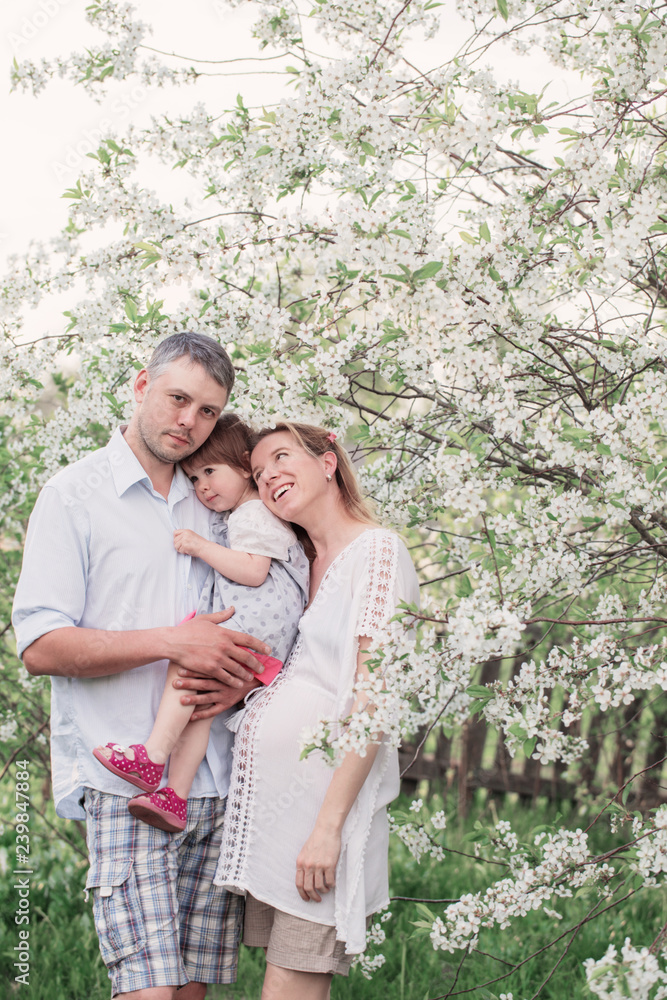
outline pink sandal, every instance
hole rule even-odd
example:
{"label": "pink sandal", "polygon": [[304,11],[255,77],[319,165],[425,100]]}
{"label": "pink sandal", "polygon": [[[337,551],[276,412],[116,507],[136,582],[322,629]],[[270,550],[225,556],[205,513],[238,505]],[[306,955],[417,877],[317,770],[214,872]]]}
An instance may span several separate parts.
{"label": "pink sandal", "polygon": [[136,795],[128,803],[128,811],[138,819],[154,827],[169,832],[179,832],[185,829],[187,817],[187,801],[176,794],[172,788],[166,787],[152,793]]}
{"label": "pink sandal", "polygon": [[[148,756],[144,746],[140,744],[130,745],[129,749],[134,751],[135,759],[131,760],[126,755],[126,748],[118,744],[108,743],[104,746],[98,746],[92,752],[96,759],[105,767],[113,773],[146,792],[152,792],[156,790],[161,782],[164,769],[164,765],[154,763]],[[111,756],[107,757],[102,751],[106,749],[112,750]]]}

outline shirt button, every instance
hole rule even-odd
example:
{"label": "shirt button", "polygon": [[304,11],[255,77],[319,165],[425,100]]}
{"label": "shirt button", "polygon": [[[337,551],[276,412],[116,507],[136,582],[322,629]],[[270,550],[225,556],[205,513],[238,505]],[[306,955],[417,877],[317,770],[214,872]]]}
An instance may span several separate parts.
{"label": "shirt button", "polygon": [[192,585],[188,584],[187,587],[188,590],[192,590]]}

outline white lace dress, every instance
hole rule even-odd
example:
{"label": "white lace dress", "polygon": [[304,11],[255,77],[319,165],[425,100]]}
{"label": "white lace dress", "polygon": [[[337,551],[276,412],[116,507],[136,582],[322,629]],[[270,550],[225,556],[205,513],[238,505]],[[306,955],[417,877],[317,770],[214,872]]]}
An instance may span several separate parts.
{"label": "white lace dress", "polygon": [[366,530],[338,555],[326,573],[312,603],[301,618],[297,640],[285,667],[274,683],[251,702],[242,719],[235,742],[233,767],[216,883],[253,896],[285,912],[322,924],[335,925],[338,939],[345,942],[350,955],[364,951],[366,918],[388,902],[388,829],[386,806],[399,792],[398,752],[383,744],[344,826],[335,889],[323,896],[321,903],[302,901],[295,886],[296,858],[314,825],[334,770],[317,754],[300,761],[299,739],[304,729],[313,727],[322,719],[334,720],[349,715],[355,678],[359,637],[382,638],[399,602],[418,603],[418,584],[412,561],[402,541],[393,533],[380,528]]}

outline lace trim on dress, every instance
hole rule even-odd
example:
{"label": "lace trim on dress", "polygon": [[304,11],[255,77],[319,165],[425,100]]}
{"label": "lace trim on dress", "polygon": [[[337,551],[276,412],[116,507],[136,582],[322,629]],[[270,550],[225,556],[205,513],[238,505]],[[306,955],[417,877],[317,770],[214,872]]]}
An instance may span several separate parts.
{"label": "lace trim on dress", "polygon": [[354,817],[354,821],[345,835],[344,846],[347,856],[347,878],[345,883],[338,882],[335,900],[335,913],[337,932],[341,939],[347,941],[346,953],[364,952],[366,938],[365,913],[357,913],[357,920],[355,926],[353,910],[363,873],[371,823],[375,815],[379,791],[384,776],[387,769],[392,751],[388,745],[384,744],[380,748],[375,764],[367,780],[371,780],[369,798],[364,811],[361,807],[361,799],[356,800],[359,806]]}
{"label": "lace trim on dress", "polygon": [[249,846],[254,825],[255,799],[254,755],[252,751],[256,738],[256,732],[264,711],[291,672],[300,654],[302,640],[299,635],[288,660],[273,683],[263,690],[262,697],[256,697],[246,708],[244,718],[234,741],[232,772],[230,780],[230,793],[227,799],[225,815],[225,824],[220,857],[214,880],[215,884],[222,885],[234,891],[245,894],[246,871]]}
{"label": "lace trim on dress", "polygon": [[361,606],[356,632],[357,636],[379,637],[387,632],[389,621],[395,612],[395,591],[398,555],[398,537],[391,532],[379,530],[367,533],[368,545],[368,559],[369,569],[366,590]]}
{"label": "lace trim on dress", "polygon": [[[380,747],[377,758],[366,780],[365,794],[358,797],[353,821],[344,832],[344,849],[347,856],[345,866],[346,878],[337,879],[335,906],[337,932],[341,939],[347,941],[347,953],[363,951],[365,943],[365,914],[355,913],[355,902],[362,876],[370,828],[375,811],[379,791],[390,757],[391,749],[385,744]],[[361,601],[355,634],[377,640],[388,635],[390,620],[396,611],[396,592],[398,557],[398,537],[391,532],[379,530],[367,533],[368,572],[365,592]]]}

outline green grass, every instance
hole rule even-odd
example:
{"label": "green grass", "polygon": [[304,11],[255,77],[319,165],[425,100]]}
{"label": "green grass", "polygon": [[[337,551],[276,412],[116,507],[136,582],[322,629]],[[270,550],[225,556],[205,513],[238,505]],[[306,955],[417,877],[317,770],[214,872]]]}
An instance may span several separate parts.
{"label": "green grass", "polygon": [[[479,943],[480,952],[468,957],[459,968],[461,955],[433,951],[428,935],[416,931],[413,922],[419,918],[412,903],[392,902],[390,920],[383,925],[388,938],[382,948],[387,963],[368,980],[355,968],[347,980],[336,976],[331,994],[334,1000],[419,1000],[446,995],[458,976],[454,990],[472,990],[464,996],[479,1000],[511,992],[516,1000],[532,997],[562,955],[558,968],[539,996],[545,1000],[585,997],[583,959],[601,956],[611,942],[620,945],[628,933],[636,944],[650,944],[667,918],[667,899],[664,887],[642,894],[582,929],[563,956],[567,939],[498,983],[484,988],[479,985],[497,977],[562,931],[580,921],[595,900],[587,893],[558,905],[565,917],[558,925],[541,911],[531,913],[505,930],[484,930]],[[0,891],[0,980],[9,984],[2,997],[24,1000],[107,1000],[110,992],[106,972],[100,960],[90,907],[81,894],[86,866],[55,838],[43,843],[34,867],[39,876],[32,882],[31,959],[30,986],[14,984],[13,947],[18,938],[13,916],[16,901],[9,872],[5,874]],[[487,885],[488,867],[475,861],[449,853],[441,863],[428,861],[418,865],[396,839],[392,844],[392,894],[433,898],[454,898]],[[260,949],[241,949],[238,984],[228,987],[210,987],[209,1000],[258,1000],[265,962]],[[499,817],[509,819],[520,836],[527,836],[532,827],[555,820],[556,808],[542,804],[527,809],[509,801],[497,807]],[[455,818],[447,832],[447,845],[471,852],[470,836],[475,819],[491,824],[496,818],[496,807],[479,797],[471,810],[472,816],[459,830]],[[587,819],[568,805],[561,823],[569,827],[586,826]],[[615,845],[606,824],[602,823],[595,847],[597,851]],[[5,827],[0,843],[11,844],[13,829]]]}

